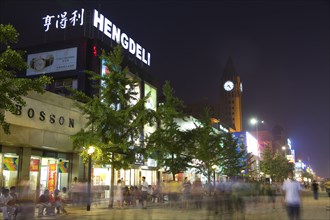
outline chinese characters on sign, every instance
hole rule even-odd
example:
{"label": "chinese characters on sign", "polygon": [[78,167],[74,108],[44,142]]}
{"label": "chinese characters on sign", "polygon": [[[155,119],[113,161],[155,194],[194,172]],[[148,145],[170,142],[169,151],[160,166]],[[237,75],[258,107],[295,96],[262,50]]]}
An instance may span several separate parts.
{"label": "chinese characters on sign", "polygon": [[49,32],[48,31],[52,25],[55,25],[55,28],[58,29],[58,28],[65,29],[69,23],[71,26],[75,26],[79,24],[81,26],[83,25],[84,21],[84,11],[83,7],[79,13],[78,10],[73,11],[70,15],[69,13],[65,11],[57,15],[47,15],[44,17],[43,18],[44,22],[45,32]]}

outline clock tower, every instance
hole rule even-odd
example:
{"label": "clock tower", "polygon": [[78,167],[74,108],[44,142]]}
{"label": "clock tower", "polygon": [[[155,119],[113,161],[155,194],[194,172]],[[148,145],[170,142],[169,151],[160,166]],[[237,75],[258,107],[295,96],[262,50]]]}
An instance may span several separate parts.
{"label": "clock tower", "polygon": [[221,122],[233,129],[233,131],[238,132],[242,131],[242,94],[243,88],[242,83],[240,77],[236,72],[234,67],[233,62],[231,57],[229,57],[222,76],[220,82],[220,115],[219,117]]}

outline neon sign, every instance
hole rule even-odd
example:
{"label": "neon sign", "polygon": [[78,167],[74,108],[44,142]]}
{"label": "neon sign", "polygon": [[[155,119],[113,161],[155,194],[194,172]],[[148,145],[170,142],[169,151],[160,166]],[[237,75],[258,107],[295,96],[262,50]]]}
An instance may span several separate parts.
{"label": "neon sign", "polygon": [[120,43],[123,47],[123,48],[127,50],[137,58],[146,64],[150,66],[151,54],[148,52],[125,33],[108,19],[101,14],[95,9],[94,10],[94,14],[93,25],[106,35],[106,36],[115,41],[119,44]]}
{"label": "neon sign", "polygon": [[[99,13],[96,9],[94,9],[93,26],[103,33],[110,39],[117,42],[119,44],[121,44],[124,49],[129,51],[132,54],[138,59],[149,66],[151,62],[151,56],[150,52],[147,52],[146,49],[136,42],[125,33],[118,27],[107,18],[103,15]],[[71,13],[66,11],[56,15],[47,15],[41,19],[45,20],[44,21],[45,32],[48,32],[51,28],[62,29],[66,29],[69,25],[74,27],[80,25],[80,26],[84,25],[84,14],[85,10],[83,8],[79,10],[81,11],[75,10]]]}
{"label": "neon sign", "polygon": [[[80,26],[82,26],[84,21],[84,9],[80,9],[82,10],[79,12],[76,10],[69,14],[65,11],[57,15],[46,15],[46,16],[42,18],[44,20],[45,32],[48,32],[52,24],[53,25],[54,24],[56,29],[60,28],[61,29],[66,29],[68,24],[72,25],[70,26],[75,26],[79,23]],[[70,17],[67,16],[71,15],[70,16]]]}

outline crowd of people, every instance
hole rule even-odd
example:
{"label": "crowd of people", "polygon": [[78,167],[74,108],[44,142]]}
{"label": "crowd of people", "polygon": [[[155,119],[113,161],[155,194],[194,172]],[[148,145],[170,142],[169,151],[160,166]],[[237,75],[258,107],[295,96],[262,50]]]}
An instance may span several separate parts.
{"label": "crowd of people", "polygon": [[[140,184],[136,186],[126,186],[122,179],[118,180],[116,186],[114,194],[114,207],[120,208],[139,207],[146,209],[149,203],[161,203],[170,208],[178,207],[184,209],[207,209],[216,213],[224,213],[237,212],[244,213],[246,201],[255,205],[262,198],[263,202],[268,201],[271,205],[268,207],[275,209],[276,200],[276,196],[282,194],[283,201],[286,205],[290,220],[299,218],[300,212],[300,192],[302,188],[301,184],[293,179],[292,172],[289,172],[288,178],[282,183],[258,182],[246,182],[241,178],[225,179],[214,184],[202,183],[201,179],[197,177],[192,181],[185,177],[183,181],[165,181],[153,186],[148,184],[145,177],[142,177]],[[78,189],[79,184],[76,179],[69,190],[65,187],[60,190],[56,189],[52,193],[46,188],[36,201],[33,201],[33,210],[37,207],[38,216],[49,215],[68,214],[66,207],[66,203],[79,204],[85,203],[83,199],[84,194],[79,191],[87,191],[80,188]],[[14,186],[9,189],[3,187],[1,191],[0,200],[0,209],[3,215],[3,219],[13,220],[25,208],[16,191],[16,187]],[[312,187],[314,199],[318,199],[318,185],[314,180]]]}

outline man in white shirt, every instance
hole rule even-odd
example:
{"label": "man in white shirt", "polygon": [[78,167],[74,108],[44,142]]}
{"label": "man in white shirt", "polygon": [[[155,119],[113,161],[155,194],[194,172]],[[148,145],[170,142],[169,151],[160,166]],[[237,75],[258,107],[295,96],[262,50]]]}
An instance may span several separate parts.
{"label": "man in white shirt", "polygon": [[143,207],[141,208],[145,209],[147,208],[147,204],[148,190],[148,184],[145,180],[145,179],[144,175],[142,178],[141,187],[141,193],[142,205]]}
{"label": "man in white shirt", "polygon": [[285,195],[285,201],[287,209],[288,216],[290,220],[299,220],[300,218],[300,206],[301,202],[300,193],[302,189],[300,183],[297,181],[293,179],[293,173],[290,171],[288,174],[288,179],[285,180],[283,184],[282,189],[284,191]]}

